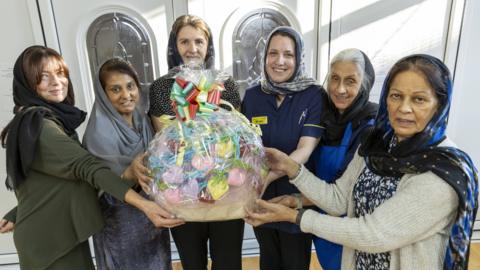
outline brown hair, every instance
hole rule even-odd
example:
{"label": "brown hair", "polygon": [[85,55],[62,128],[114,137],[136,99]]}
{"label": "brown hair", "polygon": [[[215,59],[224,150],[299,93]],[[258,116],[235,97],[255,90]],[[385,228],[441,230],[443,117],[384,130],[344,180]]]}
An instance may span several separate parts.
{"label": "brown hair", "polygon": [[114,58],[107,60],[101,67],[99,73],[99,77],[100,83],[103,89],[105,90],[105,82],[108,75],[112,72],[117,72],[123,74],[129,75],[132,79],[133,78],[137,86],[137,88],[140,88],[140,85],[137,73],[136,72],[132,65],[128,62],[120,58]]}
{"label": "brown hair", "polygon": [[205,34],[206,39],[209,40],[210,36],[211,35],[208,27],[205,21],[199,17],[194,15],[182,15],[176,19],[172,27],[171,31],[177,35],[178,35],[179,31],[185,26],[192,26],[192,27],[201,31]]}
{"label": "brown hair", "polygon": [[39,46],[35,46],[30,48],[25,52],[23,57],[22,66],[25,76],[25,78],[30,89],[36,91],[37,86],[40,82],[42,77],[42,73],[45,66],[48,61],[53,60],[57,62],[68,79],[68,89],[67,96],[64,102],[70,105],[74,105],[74,93],[72,85],[70,79],[69,74],[69,70],[62,56],[56,51],[50,48]]}

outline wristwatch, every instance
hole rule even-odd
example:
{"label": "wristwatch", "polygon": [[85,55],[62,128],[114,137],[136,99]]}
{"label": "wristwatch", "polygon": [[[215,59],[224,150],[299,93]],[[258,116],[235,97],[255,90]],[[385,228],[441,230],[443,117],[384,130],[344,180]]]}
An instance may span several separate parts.
{"label": "wristwatch", "polygon": [[303,215],[306,210],[306,209],[303,208],[298,210],[295,222],[296,225],[300,226],[301,220],[301,219]]}

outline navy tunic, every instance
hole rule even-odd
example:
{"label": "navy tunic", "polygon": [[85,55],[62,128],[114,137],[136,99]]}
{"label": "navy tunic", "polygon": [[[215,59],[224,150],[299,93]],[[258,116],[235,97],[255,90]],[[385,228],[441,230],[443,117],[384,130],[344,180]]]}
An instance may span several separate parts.
{"label": "navy tunic", "polygon": [[[259,124],[262,130],[262,140],[265,147],[270,147],[275,148],[289,155],[296,149],[299,141],[302,136],[306,136],[318,138],[322,135],[323,129],[319,124],[323,105],[320,86],[310,86],[304,91],[289,95],[286,95],[281,105],[277,107],[276,95],[268,94],[262,91],[260,85],[247,89],[242,105],[242,112],[251,122]],[[299,192],[295,186],[289,183],[287,176],[273,182],[268,186],[263,196],[263,199],[270,199],[282,195],[290,194]],[[282,222],[283,223],[269,224],[267,226],[294,233],[300,232],[298,226],[294,224]]]}

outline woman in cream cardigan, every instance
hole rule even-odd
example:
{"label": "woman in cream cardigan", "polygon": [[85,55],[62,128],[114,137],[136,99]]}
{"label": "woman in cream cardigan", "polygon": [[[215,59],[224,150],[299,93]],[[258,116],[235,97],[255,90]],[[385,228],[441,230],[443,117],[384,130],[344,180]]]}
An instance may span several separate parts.
{"label": "woman in cream cardigan", "polygon": [[[302,230],[344,246],[341,269],[467,269],[469,246],[478,203],[477,171],[468,155],[457,148],[445,135],[452,93],[452,81],[447,67],[439,59],[426,55],[413,55],[402,59],[395,64],[387,77],[381,95],[379,112],[375,120],[375,126],[365,139],[344,174],[333,184],[320,181],[306,169],[289,158],[286,154],[274,149],[267,150],[271,170],[284,171],[303,194],[329,215],[324,215],[311,210],[295,210],[288,207],[293,199],[285,196],[274,198],[269,202],[257,201],[264,211],[250,212],[246,220],[254,226],[270,221],[288,221],[298,223]],[[337,217],[346,214],[345,218]]]}

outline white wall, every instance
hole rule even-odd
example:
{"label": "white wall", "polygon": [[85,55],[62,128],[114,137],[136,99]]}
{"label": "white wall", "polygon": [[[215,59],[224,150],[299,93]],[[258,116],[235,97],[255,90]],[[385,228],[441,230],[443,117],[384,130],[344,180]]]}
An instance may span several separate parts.
{"label": "white wall", "polygon": [[[12,109],[13,109],[12,90],[12,69],[17,56],[22,52],[25,47],[35,44],[35,36],[33,32],[32,22],[27,4],[27,0],[7,0],[0,3],[0,10],[4,11],[0,17],[0,35],[2,38],[0,54],[0,127],[1,130],[13,116]],[[2,147],[0,150],[0,217],[15,205],[16,201],[13,193],[6,190],[4,183],[6,177],[5,162],[5,151]],[[15,256],[4,256],[3,254],[16,252],[14,247],[11,233],[9,234],[0,235],[0,264],[16,260]]]}
{"label": "white wall", "polygon": [[[480,32],[479,28],[480,22],[480,1],[466,1],[466,5],[457,61],[455,74],[454,76],[453,101],[450,116],[448,134],[460,148],[469,154],[478,168],[480,168],[480,127],[479,123],[480,111],[480,88],[480,79],[478,74],[480,59]],[[480,240],[480,216],[477,212],[477,221],[474,228],[473,239],[476,241]]]}
{"label": "white wall", "polygon": [[480,1],[466,1],[466,7],[464,17],[464,21],[461,36],[459,52],[454,82],[454,89],[453,102],[448,132],[449,135],[461,149],[470,154],[478,169],[480,166],[480,79],[479,75],[480,55]]}

